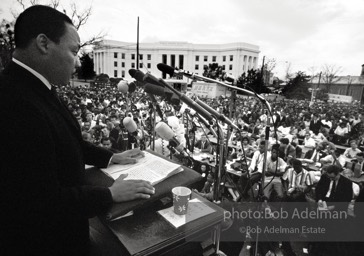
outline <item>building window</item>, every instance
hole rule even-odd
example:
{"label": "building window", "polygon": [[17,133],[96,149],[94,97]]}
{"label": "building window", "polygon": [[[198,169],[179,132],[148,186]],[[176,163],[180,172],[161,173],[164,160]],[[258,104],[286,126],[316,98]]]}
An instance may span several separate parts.
{"label": "building window", "polygon": [[208,56],[204,56],[204,61],[207,62],[208,60]]}
{"label": "building window", "polygon": [[118,62],[116,61],[114,61],[114,67],[117,67]]}
{"label": "building window", "polygon": [[148,54],[147,56],[147,60],[151,60],[151,54]]}
{"label": "building window", "polygon": [[125,71],[124,70],[120,71],[122,72],[122,76],[124,79],[125,75]]}
{"label": "building window", "polygon": [[222,70],[225,70],[225,65],[222,65]]}
{"label": "building window", "polygon": [[179,55],[179,69],[183,69],[184,67],[184,55]]}
{"label": "building window", "polygon": [[114,52],[114,58],[117,58],[118,57],[118,53]]}
{"label": "building window", "polygon": [[131,54],[131,59],[134,60],[135,60],[135,54]]}
{"label": "building window", "polygon": [[199,65],[197,63],[195,66],[195,70],[198,70],[199,69]]}
{"label": "building window", "polygon": [[232,70],[233,69],[233,65],[229,65],[229,70]]}
{"label": "building window", "polygon": [[139,56],[140,61],[141,60],[143,60],[143,55],[141,53]]}
{"label": "building window", "polygon": [[114,77],[117,77],[118,75],[118,71],[116,70],[114,70]]}
{"label": "building window", "polygon": [[151,67],[151,63],[147,63],[147,68],[150,69]]}
{"label": "building window", "polygon": [[227,61],[226,60],[226,56],[223,56],[223,62]]}
{"label": "building window", "polygon": [[143,68],[143,63],[139,63],[139,68]]}
{"label": "building window", "polygon": [[125,53],[122,53],[121,55],[121,59],[125,59]]}
{"label": "building window", "polygon": [[175,67],[175,56],[173,53],[170,57],[170,62],[171,60],[170,64],[171,62],[170,66],[172,67]]}
{"label": "building window", "polygon": [[199,61],[199,56],[197,54],[195,57],[195,61]]}
{"label": "building window", "polygon": [[163,64],[167,64],[167,56],[168,55],[164,54],[162,56],[162,62]]}
{"label": "building window", "polygon": [[121,65],[122,68],[125,68],[125,62],[122,62]]}
{"label": "building window", "polygon": [[233,55],[230,55],[230,61],[233,61]]}
{"label": "building window", "polygon": [[216,58],[218,58],[216,56],[212,56],[212,62],[216,62]]}
{"label": "building window", "polygon": [[135,63],[131,63],[131,68],[135,68]]}

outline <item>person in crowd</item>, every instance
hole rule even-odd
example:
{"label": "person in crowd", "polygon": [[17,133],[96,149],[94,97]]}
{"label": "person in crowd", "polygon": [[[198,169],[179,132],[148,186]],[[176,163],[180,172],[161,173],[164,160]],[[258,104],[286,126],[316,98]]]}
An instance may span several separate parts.
{"label": "person in crowd", "polygon": [[280,141],[279,153],[279,157],[281,158],[285,161],[287,161],[289,157],[292,158],[296,158],[296,148],[290,144],[288,138],[281,138]]}
{"label": "person in crowd", "polygon": [[314,113],[312,117],[312,120],[310,122],[309,127],[312,132],[318,134],[321,128],[322,124],[317,113]]}
{"label": "person in crowd", "polygon": [[305,196],[310,190],[313,184],[313,179],[308,171],[302,167],[302,162],[297,159],[292,159],[292,167],[288,168],[284,174],[282,179],[288,180],[287,195],[287,200],[295,202],[305,202],[306,200]]}
{"label": "person in crowd", "polygon": [[1,133],[3,137],[0,148],[2,158],[1,171],[4,176],[0,183],[2,191],[0,200],[4,206],[1,211],[0,232],[1,242],[0,255],[89,255],[95,246],[102,249],[90,236],[88,218],[101,214],[105,214],[114,202],[123,202],[140,198],[147,199],[154,193],[154,189],[148,181],[124,180],[126,175],[122,175],[108,187],[91,186],[85,183],[85,164],[93,165],[102,168],[114,163],[125,164],[134,163],[145,154],[139,150],[126,151],[116,155],[110,151],[93,145],[83,139],[78,122],[57,95],[56,86],[62,87],[67,85],[78,62],[78,53],[80,46],[80,40],[76,29],[69,17],[53,8],[46,6],[36,5],[26,9],[17,18],[14,31],[16,48],[13,53],[13,58],[0,77],[0,113],[2,117],[0,124]]}
{"label": "person in crowd", "polygon": [[308,132],[306,132],[305,135],[305,137],[303,141],[303,146],[306,148],[312,149],[316,147],[316,144],[319,144],[310,136],[312,135]]}
{"label": "person in crowd", "polygon": [[350,159],[355,158],[358,153],[362,152],[358,147],[356,140],[351,140],[350,143],[350,148],[348,148],[344,151],[343,155],[348,158]]}
{"label": "person in crowd", "polygon": [[333,141],[333,143],[343,145],[341,144],[345,144],[348,138],[349,131],[345,122],[341,122],[336,128],[334,132]]}
{"label": "person in crowd", "polygon": [[202,134],[201,137],[202,138],[195,143],[195,148],[197,148],[202,152],[207,153],[211,153],[212,149],[212,147],[209,141],[207,141],[207,138],[205,134]]}
{"label": "person in crowd", "polygon": [[[248,198],[249,196],[248,194],[252,186],[256,183],[261,180],[262,176],[263,166],[264,156],[265,146],[265,142],[264,140],[260,142],[258,150],[254,152],[249,168],[248,167],[248,172],[242,174],[238,182],[242,191],[242,195],[244,198]],[[267,158],[271,157],[270,156],[270,152],[267,152]]]}
{"label": "person in crowd", "polygon": [[287,165],[285,161],[277,155],[279,155],[279,151],[280,145],[276,144],[272,146],[271,155],[267,160],[267,168],[265,181],[264,186],[264,196],[266,200],[270,200],[271,193],[274,189],[277,195],[277,199],[280,201],[283,200],[284,196],[283,189],[283,185],[281,179],[284,173],[285,173],[285,169]]}

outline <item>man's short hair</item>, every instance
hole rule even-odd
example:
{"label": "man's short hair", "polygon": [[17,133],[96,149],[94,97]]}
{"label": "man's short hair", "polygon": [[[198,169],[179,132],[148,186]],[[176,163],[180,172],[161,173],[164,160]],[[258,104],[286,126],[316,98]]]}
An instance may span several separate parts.
{"label": "man's short hair", "polygon": [[280,141],[282,144],[288,145],[289,143],[289,139],[287,138],[281,138]]}
{"label": "man's short hair", "polygon": [[333,173],[336,175],[340,173],[342,169],[338,166],[336,165],[331,165],[326,168],[326,173],[330,174]]}
{"label": "man's short hair", "polygon": [[35,38],[40,34],[45,34],[49,39],[58,44],[60,42],[60,38],[64,35],[66,28],[66,23],[73,25],[72,20],[66,15],[62,13],[55,9],[48,6],[39,5],[35,5],[30,7],[20,14],[16,21],[14,29],[14,34],[15,44],[17,48],[26,48],[34,38]]}

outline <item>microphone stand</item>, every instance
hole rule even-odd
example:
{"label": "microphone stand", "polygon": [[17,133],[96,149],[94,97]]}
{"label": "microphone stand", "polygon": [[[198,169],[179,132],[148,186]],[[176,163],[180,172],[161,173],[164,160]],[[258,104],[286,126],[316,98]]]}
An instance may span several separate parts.
{"label": "microphone stand", "polygon": [[218,204],[221,203],[221,193],[220,189],[221,183],[222,173],[224,169],[226,158],[224,157],[225,153],[224,154],[225,149],[224,142],[224,135],[223,130],[216,117],[214,116],[216,119],[216,124],[218,128],[217,144],[216,160],[215,179],[214,184],[215,182],[213,197],[214,202]]}

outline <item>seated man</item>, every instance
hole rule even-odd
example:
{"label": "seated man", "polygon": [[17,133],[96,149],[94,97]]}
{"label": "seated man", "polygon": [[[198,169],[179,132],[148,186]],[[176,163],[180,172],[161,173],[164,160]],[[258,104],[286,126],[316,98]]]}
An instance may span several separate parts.
{"label": "seated man", "polygon": [[[331,165],[326,168],[326,173],[322,175],[320,180],[317,185],[316,190],[316,200],[319,206],[323,208],[323,201],[327,202],[329,209],[342,210],[347,210],[348,206],[351,201],[353,197],[352,181],[348,179],[340,174],[341,169],[335,165]],[[336,204],[337,203],[342,202],[348,203],[347,206]],[[334,209],[337,208],[343,208],[341,209]]]}
{"label": "seated man", "polygon": [[[254,152],[251,162],[251,163],[248,169],[248,173],[243,173],[239,180],[239,183],[241,188],[243,192],[242,196],[246,198],[248,197],[248,193],[252,186],[261,179],[262,175],[264,157],[265,143],[265,141],[261,141],[259,145],[259,146],[258,150]],[[267,158],[271,157],[270,156],[270,152],[267,152]]]}
{"label": "seated man", "polygon": [[325,155],[327,154],[322,152],[322,148],[320,144],[316,144],[316,146],[315,148],[308,151],[306,153],[304,157],[304,159],[298,159],[303,162],[312,164],[313,163],[319,162],[319,161],[321,158],[327,156]]}
{"label": "seated man", "polygon": [[278,157],[279,149],[279,144],[276,144],[272,146],[271,156],[267,159],[266,167],[267,165],[266,176],[264,186],[264,195],[267,201],[268,200],[270,199],[271,192],[274,190],[277,194],[278,199],[281,200],[283,199],[283,185],[281,179],[281,178],[285,172],[285,171],[287,164],[282,158]]}
{"label": "seated man", "polygon": [[212,147],[209,141],[207,141],[207,138],[205,134],[202,134],[201,137],[201,139],[196,142],[195,147],[196,148],[200,149],[202,151],[200,152],[211,153],[212,149]]}
{"label": "seated man", "polygon": [[343,154],[345,157],[350,158],[355,158],[358,153],[362,152],[358,147],[357,142],[355,140],[351,140],[350,143],[350,148],[347,148]]}
{"label": "seated man", "polygon": [[283,179],[287,179],[288,181],[288,187],[287,196],[288,196],[287,200],[289,201],[300,202],[304,202],[306,201],[305,197],[306,193],[310,190],[313,183],[310,173],[302,167],[302,162],[296,159],[292,159],[292,167],[287,169],[287,170],[283,176]]}
{"label": "seated man", "polygon": [[280,141],[279,153],[279,157],[281,157],[286,162],[290,155],[290,157],[295,158],[296,156],[296,151],[295,147],[290,144],[288,139],[286,138],[281,138]]}

